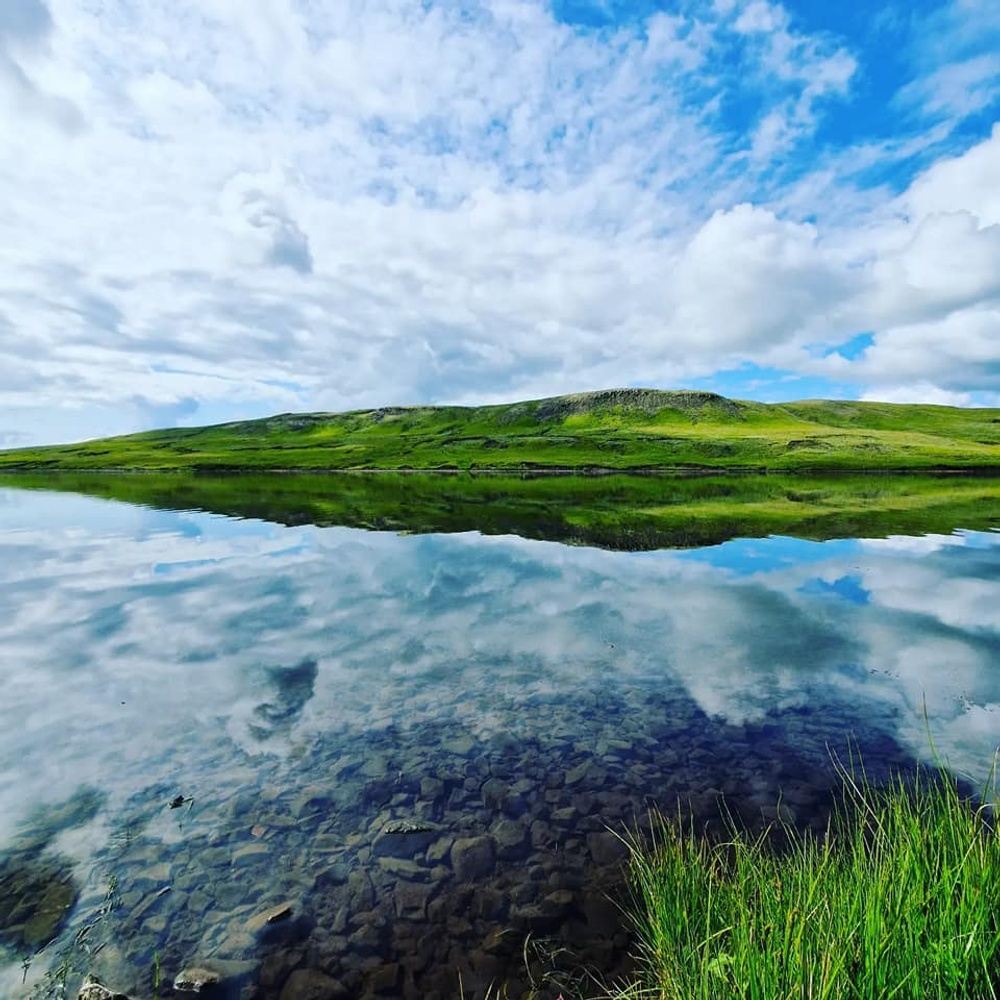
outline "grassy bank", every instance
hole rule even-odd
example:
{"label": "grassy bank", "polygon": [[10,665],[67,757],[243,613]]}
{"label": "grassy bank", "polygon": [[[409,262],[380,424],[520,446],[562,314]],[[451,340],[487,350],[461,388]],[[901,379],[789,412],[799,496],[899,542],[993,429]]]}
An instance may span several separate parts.
{"label": "grassy bank", "polygon": [[142,471],[387,470],[422,469],[457,470],[589,469],[626,470],[678,468],[784,470],[926,469],[1000,468],[1000,410],[857,402],[819,401],[773,404],[733,400],[710,393],[643,390],[611,390],[494,406],[386,408],[337,414],[293,414],[200,428],[176,428],[69,445],[0,452],[0,469],[47,471],[121,470]]}
{"label": "grassy bank", "polygon": [[1000,994],[1000,841],[987,808],[974,808],[947,777],[924,775],[915,783],[897,782],[882,790],[849,782],[844,805],[824,838],[788,831],[788,849],[775,851],[767,837],[755,838],[737,831],[727,843],[712,843],[695,830],[660,818],[655,824],[653,842],[634,847],[631,869],[642,950],[643,979],[618,999],[644,997],[671,1000],[994,1000]]}
{"label": "grassy bank", "polygon": [[1000,478],[915,475],[771,475],[536,477],[409,474],[354,475],[348,474],[256,474],[221,476],[163,473],[124,475],[25,472],[5,475],[0,471],[0,486],[76,492],[159,508],[204,511],[294,525],[307,523],[415,533],[476,531],[631,550],[707,545],[733,538],[783,534],[818,540],[840,537],[875,537],[893,533],[949,533],[957,528],[988,530],[1000,527]]}

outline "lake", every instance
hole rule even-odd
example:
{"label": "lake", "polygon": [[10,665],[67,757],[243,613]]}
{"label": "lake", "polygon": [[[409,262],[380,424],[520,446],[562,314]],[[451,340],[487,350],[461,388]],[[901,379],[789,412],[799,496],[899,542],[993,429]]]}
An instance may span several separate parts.
{"label": "lake", "polygon": [[492,981],[571,996],[582,967],[597,977],[627,973],[630,959],[619,831],[639,828],[653,806],[715,822],[721,807],[753,826],[776,820],[823,829],[841,764],[859,754],[873,776],[941,761],[973,782],[984,780],[1000,741],[1000,538],[997,506],[977,494],[920,524],[908,507],[870,520],[784,534],[765,516],[757,537],[741,537],[731,518],[714,534],[688,533],[690,548],[657,548],[679,538],[619,525],[625,544],[607,547],[613,525],[568,515],[544,497],[514,519],[487,498],[473,515],[451,501],[409,526],[395,514],[369,526],[419,529],[419,534],[364,530],[365,517],[319,511],[315,497],[280,516],[252,501],[265,491],[229,482],[222,503],[159,488],[136,504],[67,492],[0,488],[0,994],[6,997],[74,996],[84,972],[143,999],[187,966],[209,964],[226,979],[223,996],[299,1000],[341,996],[456,997],[479,997]]}

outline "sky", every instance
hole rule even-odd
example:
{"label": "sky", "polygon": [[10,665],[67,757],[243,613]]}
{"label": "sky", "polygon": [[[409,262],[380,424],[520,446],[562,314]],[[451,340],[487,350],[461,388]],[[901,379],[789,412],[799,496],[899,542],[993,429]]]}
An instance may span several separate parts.
{"label": "sky", "polygon": [[0,6],[0,448],[162,427],[211,423],[289,411],[334,410],[392,404],[497,402],[615,386],[690,387],[768,401],[817,396],[1000,406],[1000,5],[993,0],[901,0],[852,5],[803,0],[80,0],[6,0]]}

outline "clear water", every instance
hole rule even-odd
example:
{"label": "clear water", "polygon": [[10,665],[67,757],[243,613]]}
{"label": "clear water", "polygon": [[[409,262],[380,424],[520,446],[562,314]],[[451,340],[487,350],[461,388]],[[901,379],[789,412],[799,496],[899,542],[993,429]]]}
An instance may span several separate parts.
{"label": "clear water", "polygon": [[[585,960],[599,975],[627,971],[629,943],[604,894],[621,892],[618,846],[605,827],[636,823],[653,803],[709,817],[721,798],[750,823],[782,814],[800,825],[824,823],[834,776],[830,757],[854,744],[875,772],[931,759],[930,739],[951,768],[982,779],[1000,742],[1000,534],[976,533],[816,543],[776,537],[684,551],[623,553],[477,534],[404,536],[342,528],[293,527],[147,509],[75,496],[0,490],[0,850],[20,864],[71,873],[77,897],[58,937],[39,952],[8,934],[0,974],[2,996],[56,995],[90,971],[138,997],[152,996],[156,965],[165,983],[188,963],[216,963],[231,996],[456,996],[460,971],[469,997],[495,978],[527,988],[523,941],[532,932],[532,975]],[[286,902],[291,915],[263,926],[257,915]]]}

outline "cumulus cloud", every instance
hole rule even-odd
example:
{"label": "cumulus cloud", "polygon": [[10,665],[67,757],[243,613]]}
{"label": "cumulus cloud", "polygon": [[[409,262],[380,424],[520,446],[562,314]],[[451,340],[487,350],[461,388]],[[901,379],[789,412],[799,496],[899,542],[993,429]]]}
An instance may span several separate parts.
{"label": "cumulus cloud", "polygon": [[[851,100],[864,65],[844,41],[809,30],[783,6],[772,3],[695,3],[674,14],[593,30],[561,23],[544,0],[478,0],[465,5],[378,0],[370,3],[149,3],[111,8],[32,0],[0,14],[0,61],[24,73],[40,103],[5,85],[19,127],[4,133],[0,254],[0,430],[43,437],[84,435],[117,412],[122,431],[193,399],[192,419],[260,414],[270,410],[506,398],[614,384],[675,384],[744,362],[777,365],[899,395],[911,387],[970,400],[996,390],[995,316],[1000,133],[927,162],[898,193],[859,184],[848,148],[832,161],[812,148],[827,113]],[[873,347],[853,362],[816,349],[872,329]],[[868,166],[923,151],[926,139],[860,149]],[[72,100],[80,130],[58,126],[50,100]],[[978,54],[956,49],[955,63]]]}
{"label": "cumulus cloud", "polygon": [[[671,298],[677,307],[673,325],[685,336],[687,350],[716,348],[727,353],[751,351],[782,344],[808,328],[823,330],[845,297],[854,293],[856,281],[834,254],[823,251],[814,226],[779,219],[772,211],[743,203],[730,210],[717,212],[692,236],[672,272]],[[768,293],[780,289],[780,295]]]}

